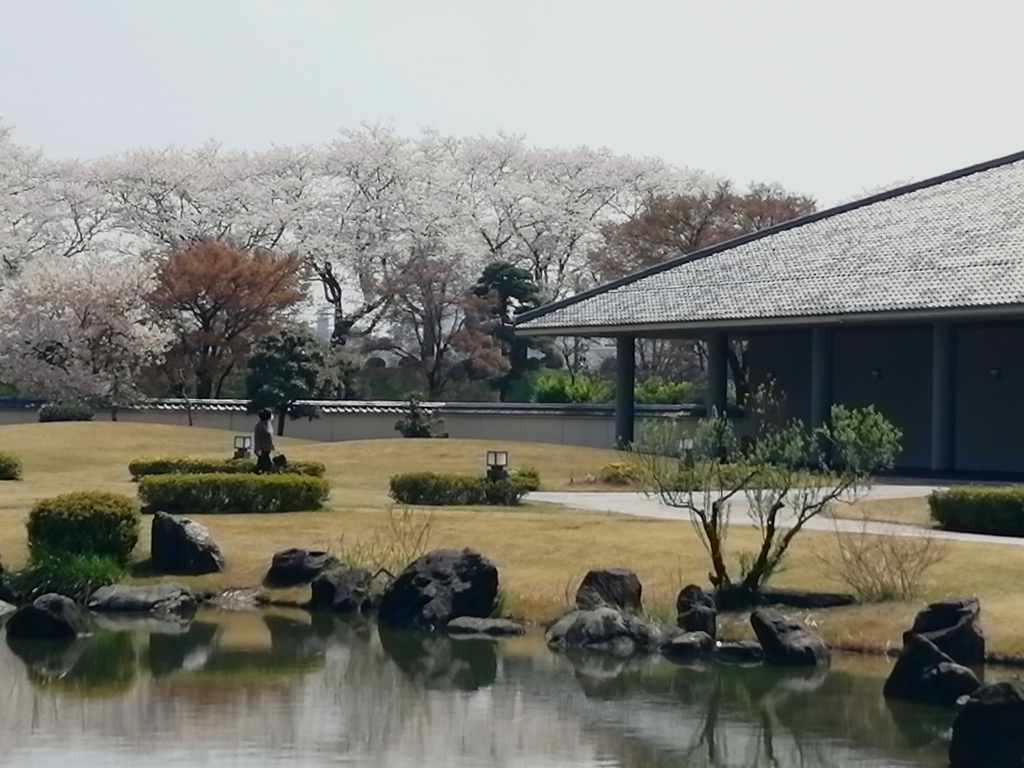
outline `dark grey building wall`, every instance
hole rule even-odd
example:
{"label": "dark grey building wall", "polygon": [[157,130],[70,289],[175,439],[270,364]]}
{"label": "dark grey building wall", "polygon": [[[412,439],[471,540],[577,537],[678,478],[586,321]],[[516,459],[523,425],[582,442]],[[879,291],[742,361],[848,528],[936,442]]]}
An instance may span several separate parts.
{"label": "dark grey building wall", "polygon": [[931,371],[932,333],[931,326],[837,331],[835,335],[835,402],[853,407],[873,406],[903,431],[902,452],[897,459],[897,467],[912,469],[928,469],[930,465],[931,413]]}
{"label": "dark grey building wall", "polygon": [[807,422],[810,418],[810,384],[811,378],[810,347],[811,339],[810,330],[802,331],[785,331],[757,334],[749,338],[747,352],[748,370],[752,385],[757,386],[765,382],[771,373],[779,392],[785,399],[787,414]]}
{"label": "dark grey building wall", "polygon": [[[928,469],[930,462],[931,330],[930,326],[849,330],[837,329],[834,333],[834,402],[855,407],[873,405],[903,431],[903,451],[897,462],[898,467],[908,469]],[[770,371],[786,397],[789,414],[807,421],[810,415],[810,330],[752,334],[748,347],[749,368],[752,382],[762,382]]]}
{"label": "dark grey building wall", "polygon": [[957,356],[956,376],[955,465],[958,470],[973,471],[1024,472],[1024,350],[1024,323],[962,326],[956,332]]}

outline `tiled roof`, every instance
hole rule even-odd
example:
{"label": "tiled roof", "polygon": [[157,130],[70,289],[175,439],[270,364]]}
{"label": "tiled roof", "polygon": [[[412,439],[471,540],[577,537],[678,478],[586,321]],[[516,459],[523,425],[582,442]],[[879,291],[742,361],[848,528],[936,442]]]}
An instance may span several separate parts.
{"label": "tiled roof", "polygon": [[695,327],[750,321],[967,309],[1024,307],[1024,153],[1018,153],[811,215],[687,255],[523,315],[518,324],[524,331],[627,328],[631,326]]}

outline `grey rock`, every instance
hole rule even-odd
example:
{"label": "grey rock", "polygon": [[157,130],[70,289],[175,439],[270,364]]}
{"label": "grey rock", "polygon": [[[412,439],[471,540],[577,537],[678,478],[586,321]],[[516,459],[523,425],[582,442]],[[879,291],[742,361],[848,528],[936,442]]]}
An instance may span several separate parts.
{"label": "grey rock", "polygon": [[799,623],[787,618],[775,609],[763,608],[753,612],[750,618],[752,627],[764,652],[765,661],[770,664],[780,666],[816,666],[829,664],[831,659],[830,650],[820,636]]}
{"label": "grey rock", "polygon": [[369,608],[372,574],[367,569],[336,569],[324,572],[317,576],[311,584],[311,597],[306,606],[309,610],[348,614],[361,612]]}
{"label": "grey rock", "polygon": [[524,634],[524,627],[516,622],[505,619],[495,618],[459,617],[452,620],[445,625],[444,630],[447,634],[458,635],[480,635],[493,637],[508,636],[515,636]]}
{"label": "grey rock", "polygon": [[144,586],[112,585],[99,588],[90,597],[87,602],[87,608],[98,613],[125,613],[162,615],[194,613],[198,605],[197,597],[187,586],[174,583],[161,583]]}
{"label": "grey rock", "polygon": [[642,618],[608,607],[601,607],[589,610],[576,610],[562,616],[546,631],[545,640],[552,650],[566,651],[572,649],[592,651],[623,657],[650,652],[658,647],[663,636],[659,629]]}
{"label": "grey rock", "polygon": [[954,706],[961,695],[974,693],[981,685],[973,671],[956,663],[925,637],[918,635],[910,635],[905,638],[905,644],[883,687],[883,695],[888,699],[902,700],[941,706]]}
{"label": "grey rock", "polygon": [[16,610],[9,618],[6,625],[6,633],[8,640],[37,639],[68,641],[74,640],[86,632],[88,628],[87,616],[75,602],[65,596],[54,594],[46,594],[37,598],[32,602]]}
{"label": "grey rock", "polygon": [[633,613],[642,613],[642,584],[634,571],[623,569],[595,569],[588,572],[578,588],[575,599],[576,607],[585,610],[605,606]]}
{"label": "grey rock", "polygon": [[704,632],[687,632],[677,636],[665,643],[660,648],[662,655],[671,660],[684,661],[695,659],[709,654],[715,646],[714,638]]}
{"label": "grey rock", "polygon": [[980,601],[974,597],[957,597],[930,604],[916,616],[912,627],[904,636],[919,635],[930,641],[953,661],[961,665],[972,666],[984,664],[986,647],[984,635],[980,621]]}
{"label": "grey rock", "polygon": [[224,567],[224,558],[209,532],[204,526],[188,518],[176,518],[164,512],[155,512],[151,528],[151,550],[152,566],[156,572],[180,575],[200,575],[222,571]]}
{"label": "grey rock", "polygon": [[717,613],[715,601],[713,595],[699,586],[691,584],[683,588],[679,593],[676,601],[677,625],[686,632],[703,632],[713,638],[717,637]]}
{"label": "grey rock", "polygon": [[1019,680],[1010,680],[985,685],[976,690],[959,711],[953,725],[948,755],[951,768],[1020,768],[1024,763],[1024,686]]}
{"label": "grey rock", "polygon": [[269,587],[287,587],[309,583],[326,570],[338,568],[341,564],[337,557],[325,551],[291,548],[273,554],[271,565],[264,580],[265,585]]}
{"label": "grey rock", "polygon": [[424,554],[404,569],[400,575],[385,589],[378,606],[378,623],[391,629],[434,631],[447,625],[452,619],[464,616],[486,618],[494,611],[498,592],[498,572],[493,563],[480,553],[470,549],[446,549]]}
{"label": "grey rock", "polygon": [[758,641],[746,641],[726,642],[718,641],[712,651],[712,658],[722,663],[753,664],[761,663],[764,659],[764,653]]}

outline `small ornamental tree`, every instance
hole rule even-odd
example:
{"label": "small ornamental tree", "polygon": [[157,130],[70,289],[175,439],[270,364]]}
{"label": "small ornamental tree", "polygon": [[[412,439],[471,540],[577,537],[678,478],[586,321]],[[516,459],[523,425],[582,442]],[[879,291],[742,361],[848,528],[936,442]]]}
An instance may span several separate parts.
{"label": "small ornamental tree", "polygon": [[[779,401],[769,389],[761,388],[753,395],[747,410],[747,431],[741,440],[730,420],[718,415],[701,419],[688,437],[679,421],[649,424],[631,449],[631,462],[650,492],[668,506],[687,510],[698,536],[712,560],[709,578],[723,605],[741,605],[757,602],[757,593],[779,569],[792,542],[808,522],[840,503],[855,501],[871,485],[874,474],[891,468],[899,451],[900,431],[873,408],[832,407],[829,424],[812,429],[797,419],[787,420],[779,416]],[[744,507],[749,520],[760,533],[760,545],[752,552],[737,552],[735,565],[728,562],[726,544],[732,504]]]}
{"label": "small ornamental tree", "polygon": [[247,365],[245,382],[250,412],[254,413],[264,408],[270,409],[277,416],[277,435],[284,435],[284,419],[286,415],[293,419],[304,417],[314,419],[320,416],[319,408],[303,401],[332,398],[345,395],[344,374],[345,362],[325,343],[303,331],[287,329],[260,338],[255,344]]}

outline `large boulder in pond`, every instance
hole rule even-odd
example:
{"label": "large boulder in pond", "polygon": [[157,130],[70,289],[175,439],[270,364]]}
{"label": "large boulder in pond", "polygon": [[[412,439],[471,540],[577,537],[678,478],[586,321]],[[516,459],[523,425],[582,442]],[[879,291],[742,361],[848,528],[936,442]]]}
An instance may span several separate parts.
{"label": "large boulder in pond", "polygon": [[919,635],[908,635],[904,641],[904,646],[883,687],[883,696],[888,699],[909,701],[940,706],[953,706],[960,696],[973,694],[981,684],[972,670],[955,662],[928,639]]}
{"label": "large boulder in pond", "polygon": [[553,650],[564,651],[580,650],[625,657],[657,650],[662,639],[662,634],[658,628],[640,617],[605,606],[587,610],[576,610],[563,615],[550,626],[545,635],[546,644]]}
{"label": "large boulder in pond", "polygon": [[686,632],[676,636],[661,645],[660,650],[665,657],[674,661],[690,661],[704,656],[710,653],[715,647],[715,640],[705,632],[696,631],[694,632]]}
{"label": "large boulder in pond", "polygon": [[642,613],[642,584],[634,571],[623,569],[594,569],[586,574],[577,591],[575,599],[576,606],[583,610],[606,606],[633,613]]}
{"label": "large boulder in pond", "polygon": [[151,529],[151,560],[153,569],[159,573],[182,575],[200,575],[222,571],[224,567],[223,555],[206,527],[188,518],[178,518],[159,511],[154,514]]}
{"label": "large boulder in pond", "polygon": [[9,618],[6,625],[6,633],[9,641],[24,640],[44,640],[73,641],[88,630],[87,616],[79,606],[70,598],[56,594],[45,594],[16,610]]}
{"label": "large boulder in pond", "polygon": [[314,578],[311,585],[311,598],[306,604],[307,610],[322,611],[345,614],[359,613],[370,607],[372,576],[371,572],[365,569],[354,568],[327,570]]}
{"label": "large boulder in pond", "polygon": [[289,548],[273,554],[271,565],[264,579],[264,584],[269,587],[287,587],[310,583],[322,573],[331,569],[338,568],[341,564],[337,557],[328,552],[298,548]]}
{"label": "large boulder in pond", "polygon": [[1019,768],[1024,765],[1024,685],[1018,680],[1009,680],[985,685],[977,689],[959,711],[954,722],[948,753],[950,768]]}
{"label": "large boulder in pond", "polygon": [[699,586],[691,584],[683,588],[679,593],[676,600],[677,626],[687,632],[702,632],[708,635],[713,639],[717,636],[717,613],[715,600],[713,595]]}
{"label": "large boulder in pond", "polygon": [[779,666],[816,666],[829,664],[831,657],[830,650],[821,637],[803,625],[784,616],[777,609],[763,608],[754,611],[750,618],[752,627],[764,653],[764,658],[767,663]]}
{"label": "large boulder in pond", "polygon": [[982,665],[985,660],[986,643],[980,621],[980,601],[974,597],[956,597],[930,604],[916,615],[912,628],[904,636],[918,635],[928,640],[955,662],[965,666]]}
{"label": "large boulder in pond", "polygon": [[427,631],[440,629],[453,619],[462,616],[488,617],[496,607],[498,588],[498,572],[493,563],[483,555],[471,549],[447,549],[429,552],[416,559],[385,589],[378,607],[378,622],[387,628]]}
{"label": "large boulder in pond", "polygon": [[197,596],[186,586],[174,583],[161,583],[143,586],[135,586],[115,584],[99,588],[88,598],[87,607],[96,613],[130,613],[139,614],[174,615],[188,614],[194,612],[199,602]]}

